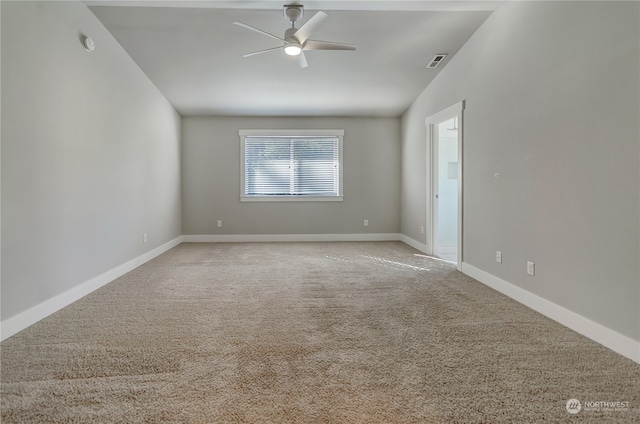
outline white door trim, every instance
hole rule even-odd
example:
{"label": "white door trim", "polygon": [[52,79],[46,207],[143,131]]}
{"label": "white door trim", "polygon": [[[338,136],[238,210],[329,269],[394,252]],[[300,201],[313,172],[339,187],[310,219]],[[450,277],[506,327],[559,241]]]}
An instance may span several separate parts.
{"label": "white door trim", "polygon": [[458,244],[457,269],[461,270],[463,258],[463,159],[463,113],[465,105],[465,101],[463,100],[425,119],[425,124],[427,128],[427,166],[429,170],[427,173],[427,194],[426,198],[427,224],[427,244],[428,254],[434,254],[436,240],[435,239],[435,216],[433,211],[436,206],[435,197],[436,189],[434,185],[437,181],[436,177],[437,167],[433,165],[435,157],[437,159],[437,148],[435,144],[436,130],[436,125],[443,121],[457,116],[459,125],[458,138]]}

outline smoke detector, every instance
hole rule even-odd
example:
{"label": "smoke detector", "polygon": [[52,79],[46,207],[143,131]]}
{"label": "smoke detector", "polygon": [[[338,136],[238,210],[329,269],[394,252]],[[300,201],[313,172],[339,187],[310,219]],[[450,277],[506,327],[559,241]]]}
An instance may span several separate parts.
{"label": "smoke detector", "polygon": [[82,35],[81,42],[84,48],[87,52],[91,52],[95,50],[95,43],[90,37]]}

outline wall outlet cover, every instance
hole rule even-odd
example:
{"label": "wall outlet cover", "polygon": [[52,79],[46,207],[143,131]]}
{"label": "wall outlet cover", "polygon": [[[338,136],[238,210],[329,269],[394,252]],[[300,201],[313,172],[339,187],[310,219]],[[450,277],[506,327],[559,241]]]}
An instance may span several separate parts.
{"label": "wall outlet cover", "polygon": [[535,275],[535,264],[532,262],[528,261],[527,264],[527,274],[533,276]]}

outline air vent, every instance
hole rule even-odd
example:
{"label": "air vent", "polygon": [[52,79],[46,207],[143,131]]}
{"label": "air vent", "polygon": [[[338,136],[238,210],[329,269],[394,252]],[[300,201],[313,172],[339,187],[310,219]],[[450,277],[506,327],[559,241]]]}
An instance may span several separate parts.
{"label": "air vent", "polygon": [[438,54],[434,56],[434,57],[427,67],[428,68],[437,68],[443,60],[447,55],[448,54]]}

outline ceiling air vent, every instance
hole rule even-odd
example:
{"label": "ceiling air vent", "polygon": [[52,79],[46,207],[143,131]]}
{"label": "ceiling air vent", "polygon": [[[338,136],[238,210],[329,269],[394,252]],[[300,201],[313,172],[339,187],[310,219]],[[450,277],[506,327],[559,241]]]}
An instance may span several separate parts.
{"label": "ceiling air vent", "polygon": [[427,67],[428,68],[437,68],[439,65],[447,55],[448,54],[436,54],[432,60]]}

